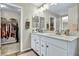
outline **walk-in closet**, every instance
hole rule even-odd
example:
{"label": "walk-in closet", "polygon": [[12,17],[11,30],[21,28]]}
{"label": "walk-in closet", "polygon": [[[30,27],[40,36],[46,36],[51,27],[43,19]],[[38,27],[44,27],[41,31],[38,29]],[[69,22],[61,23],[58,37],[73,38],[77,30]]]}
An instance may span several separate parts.
{"label": "walk-in closet", "polygon": [[9,55],[14,54],[20,51],[20,27],[21,13],[21,9],[14,5],[10,4],[6,4],[2,3],[1,5],[0,3],[0,13],[1,11],[0,20],[1,20],[0,23],[0,29],[1,33],[0,31],[1,35],[1,40],[0,38],[1,42],[0,40],[1,47],[0,49],[1,51],[1,55]]}

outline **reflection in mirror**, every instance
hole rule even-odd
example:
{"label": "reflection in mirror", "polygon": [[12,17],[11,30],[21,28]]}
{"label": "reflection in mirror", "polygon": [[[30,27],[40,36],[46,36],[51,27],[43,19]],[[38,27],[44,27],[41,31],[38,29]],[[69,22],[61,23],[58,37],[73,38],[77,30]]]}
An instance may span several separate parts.
{"label": "reflection in mirror", "polygon": [[66,30],[67,29],[68,21],[68,16],[62,16],[62,31]]}
{"label": "reflection in mirror", "polygon": [[54,18],[52,17],[50,17],[50,31],[54,31],[55,27],[54,29]]}
{"label": "reflection in mirror", "polygon": [[1,54],[1,4],[0,6],[0,56]]}
{"label": "reflection in mirror", "polygon": [[[6,56],[4,55],[9,55],[7,56],[15,54],[16,56],[16,52],[17,54],[20,50],[20,35],[19,37],[20,31],[18,30],[20,30],[19,26],[20,28],[19,24],[20,26],[20,17],[21,19],[20,11],[17,11],[21,8],[18,8],[12,5],[8,4],[1,4],[1,18],[0,16],[1,20],[1,25],[0,23],[1,27],[1,55]],[[3,6],[4,6],[4,7],[3,8]]]}

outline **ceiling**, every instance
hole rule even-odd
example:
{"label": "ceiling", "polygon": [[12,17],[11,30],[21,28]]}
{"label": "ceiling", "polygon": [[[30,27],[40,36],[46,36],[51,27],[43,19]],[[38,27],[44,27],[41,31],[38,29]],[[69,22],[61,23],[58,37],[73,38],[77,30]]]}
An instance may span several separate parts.
{"label": "ceiling", "polygon": [[[49,6],[48,10],[53,13],[61,16],[66,15],[67,15],[68,11],[68,9],[74,6],[75,5],[77,4],[75,3],[56,3],[58,4]],[[37,7],[39,7],[44,3],[35,3],[34,5]]]}
{"label": "ceiling", "polygon": [[60,3],[58,4],[53,6],[53,5],[49,7],[49,11],[50,11],[57,14],[62,16],[63,15],[67,15],[68,11],[68,9],[74,6],[76,4],[74,3]]}
{"label": "ceiling", "polygon": [[[58,3],[55,5],[50,5],[48,9],[48,11],[54,14],[61,15],[59,16],[67,15],[68,11],[68,9],[74,6],[75,5],[77,4],[75,3]],[[7,5],[6,4],[7,8],[3,8],[3,9],[7,9],[13,11],[11,10],[18,12],[18,14],[20,9],[17,8],[12,6]],[[40,7],[44,4],[47,4],[45,3],[32,3],[34,6],[39,7]],[[4,3],[4,5],[5,5],[5,4]]]}
{"label": "ceiling", "polygon": [[36,7],[40,7],[43,3],[34,3],[32,4],[36,6]]}
{"label": "ceiling", "polygon": [[0,6],[2,11],[7,10],[5,11],[9,10],[7,11],[11,11],[15,12],[20,13],[20,8],[19,8],[12,6],[9,5],[4,3],[1,3]]}

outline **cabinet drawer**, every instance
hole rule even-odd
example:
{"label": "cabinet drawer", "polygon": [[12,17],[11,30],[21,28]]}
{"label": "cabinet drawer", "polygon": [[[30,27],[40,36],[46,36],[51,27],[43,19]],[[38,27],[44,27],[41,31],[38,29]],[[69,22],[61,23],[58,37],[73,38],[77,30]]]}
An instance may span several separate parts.
{"label": "cabinet drawer", "polygon": [[40,39],[45,42],[47,41],[47,37],[43,36],[40,36]]}
{"label": "cabinet drawer", "polygon": [[36,47],[36,53],[38,53],[40,55],[41,50],[40,47]]}
{"label": "cabinet drawer", "polygon": [[35,50],[35,40],[32,39],[31,42],[31,48]]}
{"label": "cabinet drawer", "polygon": [[61,40],[62,39],[50,38],[45,39],[47,40],[47,42],[52,44],[60,48],[67,49],[67,41]]}
{"label": "cabinet drawer", "polygon": [[39,41],[37,44],[36,42],[36,47],[41,47],[41,45]]}
{"label": "cabinet drawer", "polygon": [[36,43],[39,44],[40,40],[38,39],[36,39]]}
{"label": "cabinet drawer", "polygon": [[35,41],[36,47],[40,47],[40,40],[38,39]]}

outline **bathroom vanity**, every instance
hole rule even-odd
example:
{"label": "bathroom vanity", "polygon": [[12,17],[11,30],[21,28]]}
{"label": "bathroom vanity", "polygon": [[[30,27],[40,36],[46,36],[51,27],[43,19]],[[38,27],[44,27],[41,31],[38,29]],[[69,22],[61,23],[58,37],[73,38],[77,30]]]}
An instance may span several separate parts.
{"label": "bathroom vanity", "polygon": [[77,41],[79,37],[77,36],[70,36],[62,35],[58,35],[50,33],[32,33],[31,36],[31,47],[38,55],[43,56],[73,56],[78,55],[78,45]]}

